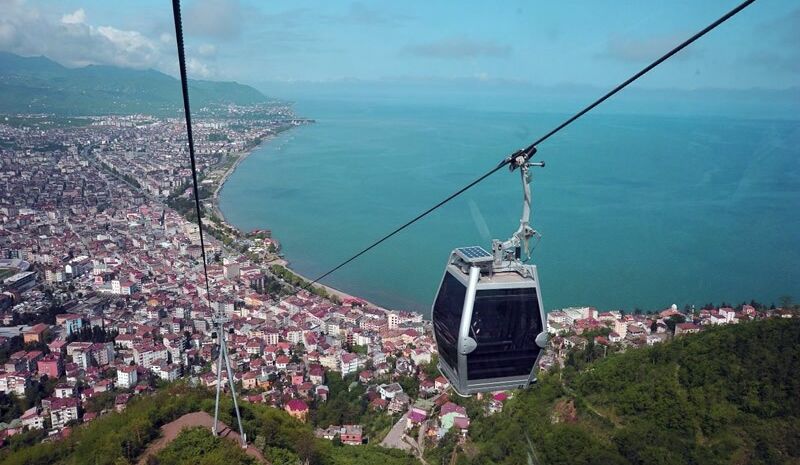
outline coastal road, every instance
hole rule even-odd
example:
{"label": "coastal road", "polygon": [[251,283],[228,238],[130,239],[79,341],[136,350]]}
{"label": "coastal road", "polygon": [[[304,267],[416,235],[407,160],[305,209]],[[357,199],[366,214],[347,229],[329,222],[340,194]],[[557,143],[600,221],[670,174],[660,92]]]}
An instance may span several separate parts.
{"label": "coastal road", "polygon": [[407,416],[407,412],[395,424],[380,444],[383,447],[401,449],[407,451],[411,451],[413,447],[404,440],[405,434],[405,428]]}

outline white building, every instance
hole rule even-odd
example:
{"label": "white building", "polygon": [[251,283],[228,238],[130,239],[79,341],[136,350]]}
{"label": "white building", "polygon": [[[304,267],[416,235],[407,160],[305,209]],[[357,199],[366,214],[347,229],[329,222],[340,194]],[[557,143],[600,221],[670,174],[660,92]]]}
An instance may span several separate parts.
{"label": "white building", "polygon": [[55,269],[47,268],[45,271],[45,280],[49,283],[60,283],[65,281],[65,273],[60,269]]}
{"label": "white building", "polygon": [[76,363],[80,368],[86,369],[90,366],[91,358],[91,351],[88,349],[85,350],[81,348],[74,350],[72,356],[73,363]]}
{"label": "white building", "polygon": [[163,363],[153,367],[152,371],[161,379],[165,381],[170,382],[174,381],[180,377],[180,367],[175,364],[169,364]]}
{"label": "white building", "polygon": [[53,428],[60,429],[64,427],[68,422],[78,419],[78,400],[74,398],[65,398],[63,399],[54,399],[50,405],[50,415]]}
{"label": "white building", "polygon": [[420,365],[430,363],[431,359],[431,354],[428,350],[422,349],[416,349],[411,352],[411,357],[415,364],[419,366]]}
{"label": "white building", "polygon": [[358,372],[359,368],[359,360],[357,355],[350,353],[343,353],[340,357],[340,370],[343,377],[349,374]]}
{"label": "white building", "polygon": [[22,376],[11,373],[0,375],[0,392],[8,394],[13,393],[19,396],[25,396],[25,389],[27,385],[28,379]]}
{"label": "white building", "polygon": [[134,346],[134,351],[135,363],[145,368],[150,368],[155,365],[159,361],[166,361],[168,357],[168,353],[166,347],[160,344],[155,345],[150,345]]}
{"label": "white building", "polygon": [[138,383],[138,376],[137,371],[135,366],[126,366],[128,367],[123,367],[117,370],[117,386],[126,389],[131,388]]}
{"label": "white building", "polygon": [[55,398],[68,398],[75,397],[75,388],[72,386],[64,384],[60,384],[55,387],[54,394]]}
{"label": "white building", "polygon": [[264,333],[264,340],[265,344],[270,345],[277,345],[279,341],[279,335],[278,331],[270,330]]}
{"label": "white building", "polygon": [[382,399],[387,400],[393,399],[398,394],[403,392],[403,390],[399,383],[393,383],[389,384],[383,384],[379,386],[378,390],[380,395]]}
{"label": "white building", "polygon": [[22,426],[28,428],[29,430],[36,429],[44,429],[45,418],[43,415],[39,414],[36,407],[34,407],[25,412],[21,418]]}
{"label": "white building", "polygon": [[331,354],[322,356],[319,360],[321,365],[327,369],[337,371],[340,367],[340,361],[335,355]]}
{"label": "white building", "polygon": [[238,279],[240,274],[240,267],[239,263],[233,260],[227,258],[223,258],[223,273],[226,278],[231,279]]}
{"label": "white building", "polygon": [[396,329],[399,325],[399,316],[397,313],[393,312],[389,312],[387,313],[388,321],[388,327],[391,331],[391,329]]}
{"label": "white building", "polygon": [[286,339],[293,344],[299,344],[302,340],[302,331],[298,328],[289,328],[286,333]]}

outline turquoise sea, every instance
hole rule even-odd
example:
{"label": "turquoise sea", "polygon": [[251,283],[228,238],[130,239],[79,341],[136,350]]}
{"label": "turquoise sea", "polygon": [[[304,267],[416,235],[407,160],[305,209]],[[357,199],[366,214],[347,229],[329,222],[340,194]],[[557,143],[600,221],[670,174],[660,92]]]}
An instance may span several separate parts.
{"label": "turquoise sea", "polygon": [[[800,122],[787,119],[641,114],[612,107],[588,116],[540,146],[536,159],[548,162],[546,168],[534,170],[534,226],[543,235],[534,252],[547,309],[590,304],[602,309],[660,309],[672,305],[749,301],[778,302],[782,295],[800,296]],[[473,104],[430,103],[430,99],[350,99],[297,97],[295,107],[298,115],[315,119],[317,123],[295,129],[260,147],[239,167],[223,188],[220,203],[226,219],[244,230],[268,227],[281,242],[286,257],[301,274],[314,278],[494,166],[502,158],[565,119],[566,112],[508,111],[491,99]],[[518,174],[502,170],[480,185],[326,279],[325,283],[392,308],[428,312],[450,250],[457,246],[488,245],[493,237],[504,239],[517,228],[521,206],[521,188]]]}

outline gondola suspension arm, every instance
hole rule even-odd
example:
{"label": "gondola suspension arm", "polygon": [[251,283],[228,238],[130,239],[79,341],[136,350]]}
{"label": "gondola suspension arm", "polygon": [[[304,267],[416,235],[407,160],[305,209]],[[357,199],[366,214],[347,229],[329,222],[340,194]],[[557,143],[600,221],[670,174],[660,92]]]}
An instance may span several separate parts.
{"label": "gondola suspension arm", "polygon": [[529,155],[520,153],[510,165],[512,172],[517,166],[520,170],[523,192],[523,206],[519,229],[506,241],[493,240],[493,253],[495,265],[501,266],[504,262],[510,265],[518,261],[526,262],[530,260],[532,251],[530,245],[531,238],[541,235],[531,225],[532,199],[531,183],[532,175],[529,168],[536,167],[545,167],[545,162],[528,162]]}

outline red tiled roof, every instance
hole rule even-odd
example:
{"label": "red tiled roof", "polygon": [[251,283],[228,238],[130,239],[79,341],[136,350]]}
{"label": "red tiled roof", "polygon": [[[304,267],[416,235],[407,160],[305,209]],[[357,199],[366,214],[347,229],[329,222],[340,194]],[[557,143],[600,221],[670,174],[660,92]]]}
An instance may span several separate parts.
{"label": "red tiled roof", "polygon": [[296,411],[308,411],[308,405],[303,401],[299,399],[293,399],[286,403],[287,410]]}

